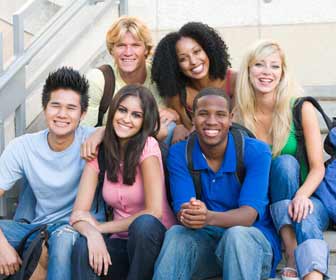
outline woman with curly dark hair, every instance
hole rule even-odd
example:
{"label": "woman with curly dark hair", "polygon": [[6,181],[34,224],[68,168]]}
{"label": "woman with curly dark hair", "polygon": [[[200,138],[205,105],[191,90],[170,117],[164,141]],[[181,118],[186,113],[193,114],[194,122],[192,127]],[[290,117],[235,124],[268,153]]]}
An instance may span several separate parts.
{"label": "woman with curly dark hair", "polygon": [[229,59],[228,48],[218,33],[212,28],[205,24],[198,22],[191,22],[182,26],[179,31],[167,34],[159,43],[154,54],[152,69],[152,78],[156,83],[158,87],[160,95],[166,100],[167,105],[176,111],[180,117],[180,124],[175,129],[173,143],[181,140],[188,136],[192,126],[191,118],[192,112],[191,108],[194,98],[200,90],[206,87],[215,87],[224,89],[229,96],[232,96],[235,87],[236,73],[229,68],[231,65]]}

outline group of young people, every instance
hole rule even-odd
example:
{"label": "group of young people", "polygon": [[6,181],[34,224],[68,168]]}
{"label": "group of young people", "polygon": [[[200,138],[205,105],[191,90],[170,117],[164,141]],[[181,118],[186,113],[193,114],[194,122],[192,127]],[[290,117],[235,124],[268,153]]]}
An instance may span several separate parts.
{"label": "group of young people", "polygon": [[[114,60],[115,93],[103,120],[103,127],[95,128],[106,81],[100,69],[91,69],[86,78],[71,68],[63,67],[50,74],[43,87],[42,102],[47,126],[46,130],[16,138],[8,145],[0,158],[0,196],[22,177],[36,202],[30,224],[17,221],[0,221],[0,275],[11,275],[20,269],[21,260],[15,249],[28,231],[38,225],[47,223],[50,236],[48,243],[48,279],[204,279],[222,275],[223,279],[266,279],[274,274],[281,257],[280,239],[285,249],[286,267],[281,273],[282,279],[321,279],[328,276],[328,248],[322,233],[328,225],[328,215],[323,205],[314,195],[324,175],[323,155],[319,126],[312,104],[304,103],[302,111],[302,123],[309,166],[304,166],[294,158],[298,144],[293,123],[292,110],[295,100],[303,92],[289,74],[284,52],[278,43],[271,41],[258,41],[248,49],[237,72],[231,69],[228,48],[219,34],[207,24],[192,22],[161,38],[151,61],[153,45],[149,29],[142,21],[134,17],[121,17],[110,27],[106,38],[107,48]],[[234,121],[248,128],[257,138],[243,137],[242,145],[237,145],[231,125]],[[160,141],[172,138],[172,144],[165,162],[168,173],[164,169]],[[105,204],[113,210],[113,218],[105,221]],[[167,196],[165,176],[169,176],[170,205]],[[101,177],[101,165],[99,157],[102,153],[105,171]],[[238,173],[241,158],[243,166],[243,179]],[[31,199],[21,199],[19,204],[27,206]]]}

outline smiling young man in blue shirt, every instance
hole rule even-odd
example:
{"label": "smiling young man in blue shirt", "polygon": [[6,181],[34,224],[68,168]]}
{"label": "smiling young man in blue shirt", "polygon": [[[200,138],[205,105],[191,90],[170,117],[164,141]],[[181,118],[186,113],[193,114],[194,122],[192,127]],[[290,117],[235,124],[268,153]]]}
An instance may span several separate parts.
{"label": "smiling young man in blue shirt", "polygon": [[195,189],[193,181],[188,169],[185,155],[186,141],[180,142],[171,148],[167,161],[170,179],[170,184],[174,210],[181,225],[174,226],[167,232],[161,252],[156,263],[154,279],[200,279],[222,275],[224,279],[230,280],[251,279],[265,279],[274,274],[275,267],[280,259],[280,245],[269,214],[268,203],[268,177],[271,160],[271,154],[268,146],[259,140],[245,137],[243,148],[245,176],[241,186],[236,175],[236,156],[235,145],[232,134],[229,130],[232,122],[232,113],[230,100],[221,89],[208,88],[201,91],[196,97],[193,105],[194,117],[193,121],[197,135],[197,139],[192,151],[192,158],[194,169],[201,171],[201,200],[195,199]]}

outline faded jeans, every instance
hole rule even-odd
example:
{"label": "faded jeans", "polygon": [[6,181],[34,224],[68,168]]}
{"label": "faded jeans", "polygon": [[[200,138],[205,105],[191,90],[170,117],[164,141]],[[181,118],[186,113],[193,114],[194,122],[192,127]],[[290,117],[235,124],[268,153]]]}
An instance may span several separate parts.
{"label": "faded jeans", "polygon": [[[71,280],[71,260],[72,248],[78,235],[78,233],[68,224],[60,223],[62,224],[50,224],[47,229],[49,233],[48,246],[48,267],[47,280]],[[39,224],[31,224],[21,223],[10,220],[0,220],[0,227],[10,244],[16,249],[23,237]],[[28,240],[28,244],[33,239],[34,235]]]}
{"label": "faded jeans", "polygon": [[181,225],[176,225],[167,231],[162,249],[155,265],[154,280],[177,280],[204,279],[221,275],[227,280],[252,280],[267,279],[271,272],[273,255],[271,245],[260,230],[254,227],[235,226],[227,229],[210,226],[196,230],[187,228]]}
{"label": "faded jeans", "polygon": [[292,225],[295,232],[298,244],[295,253],[296,264],[299,276],[302,278],[309,273],[315,270],[321,272],[327,277],[328,269],[328,261],[329,251],[327,243],[323,239],[323,231],[327,229],[329,220],[327,211],[319,199],[313,196],[310,198],[314,205],[314,211],[299,223],[292,221],[288,214],[288,207],[291,201],[299,187],[300,168],[296,159],[290,155],[281,155],[272,161],[270,176],[270,190],[271,212],[274,224],[278,233],[283,225]]}

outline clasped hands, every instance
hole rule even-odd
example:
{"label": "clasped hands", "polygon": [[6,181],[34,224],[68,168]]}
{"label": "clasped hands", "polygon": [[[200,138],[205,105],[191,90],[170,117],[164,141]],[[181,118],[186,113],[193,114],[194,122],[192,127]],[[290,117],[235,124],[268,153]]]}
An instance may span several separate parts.
{"label": "clasped hands", "polygon": [[182,204],[181,208],[178,214],[178,218],[182,225],[183,225],[189,228],[195,229],[199,229],[204,227],[208,225],[210,212],[207,208],[204,202],[201,201],[194,198],[191,198],[189,202]]}

